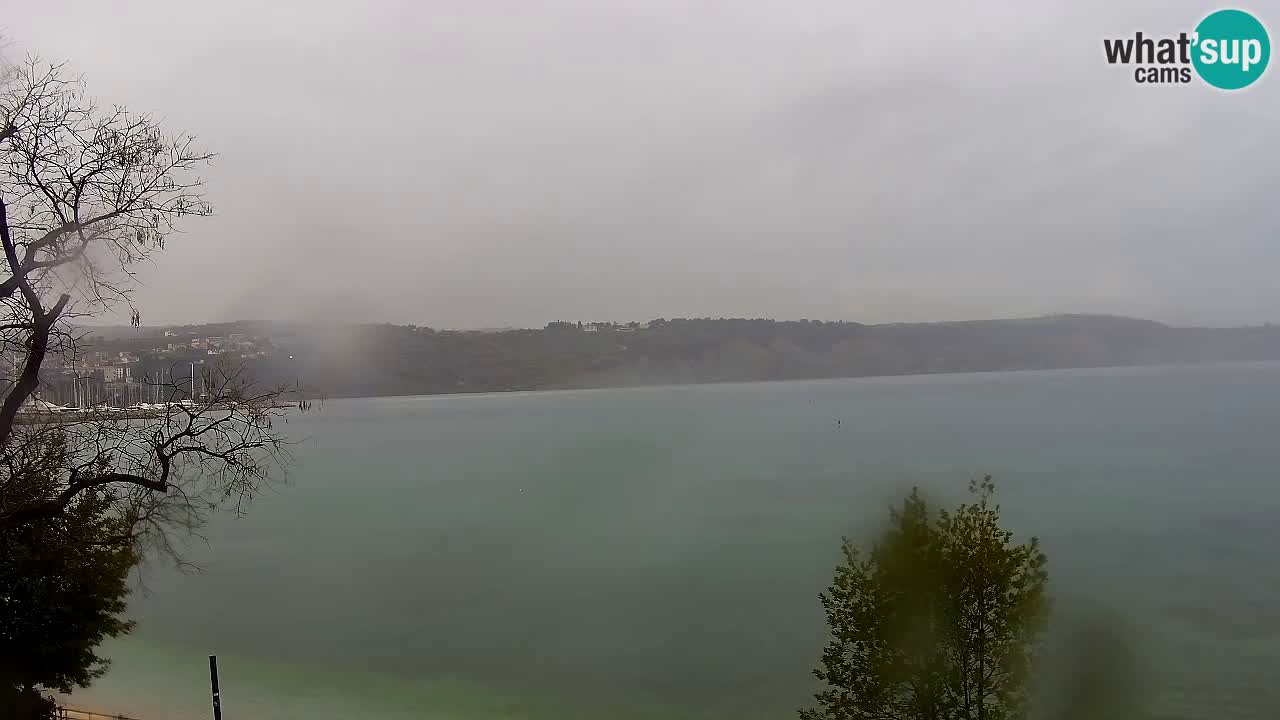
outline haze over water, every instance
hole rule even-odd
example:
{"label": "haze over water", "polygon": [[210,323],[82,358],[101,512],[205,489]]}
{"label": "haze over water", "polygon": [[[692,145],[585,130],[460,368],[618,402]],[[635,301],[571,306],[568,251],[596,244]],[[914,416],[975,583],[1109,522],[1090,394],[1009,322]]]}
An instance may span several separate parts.
{"label": "haze over water", "polygon": [[152,719],[208,717],[206,654],[220,655],[226,718],[784,718],[808,701],[825,631],[816,595],[829,583],[842,534],[866,537],[912,483],[952,505],[972,476],[994,473],[1007,525],[1042,539],[1049,557],[1059,630],[1076,618],[1105,613],[1125,618],[1146,664],[1140,682],[1157,718],[1255,718],[1280,716],[1280,565],[1273,557],[1279,544],[1280,364],[1053,371],[495,395],[343,400],[290,420],[290,433],[302,439],[290,487],[258,499],[247,518],[217,522],[189,556],[206,571],[186,576],[153,566],[131,608],[140,625],[132,637],[109,645],[115,669],[75,702]]}

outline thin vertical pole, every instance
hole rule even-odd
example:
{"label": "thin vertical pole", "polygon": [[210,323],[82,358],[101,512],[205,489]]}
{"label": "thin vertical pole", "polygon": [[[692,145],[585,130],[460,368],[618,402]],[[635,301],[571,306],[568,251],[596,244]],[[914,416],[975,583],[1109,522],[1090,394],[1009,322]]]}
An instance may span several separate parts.
{"label": "thin vertical pole", "polygon": [[216,655],[209,655],[209,661],[213,709],[213,716],[214,720],[221,720],[220,693]]}

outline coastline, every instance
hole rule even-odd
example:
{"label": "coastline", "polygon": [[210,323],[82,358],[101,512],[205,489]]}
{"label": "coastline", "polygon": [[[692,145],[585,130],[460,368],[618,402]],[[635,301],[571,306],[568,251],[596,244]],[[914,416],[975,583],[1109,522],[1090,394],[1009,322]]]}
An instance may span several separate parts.
{"label": "coastline", "polygon": [[[81,422],[100,420],[121,420],[126,421],[159,419],[174,413],[170,408],[96,408],[82,410],[76,409],[54,412],[19,412],[15,417],[15,424],[22,425],[45,424],[70,424]],[[209,411],[226,411],[232,409],[227,406],[183,406],[176,404],[183,408],[198,412]],[[274,403],[270,409],[285,410],[298,407],[296,403]]]}
{"label": "coastline", "polygon": [[926,372],[914,372],[775,378],[673,381],[664,381],[609,384],[577,384],[497,389],[462,389],[440,392],[413,392],[376,394],[335,392],[326,394],[320,401],[343,399],[414,398],[431,397],[435,398],[527,395],[549,393],[584,392],[611,390],[635,390],[708,386],[722,386],[863,380],[870,381],[882,381],[959,376],[974,377],[997,375],[1103,370],[1136,370],[1158,368],[1199,368],[1221,366],[1268,366],[1280,364],[1280,360],[1220,360],[1218,361],[1115,364],[1076,365]]}

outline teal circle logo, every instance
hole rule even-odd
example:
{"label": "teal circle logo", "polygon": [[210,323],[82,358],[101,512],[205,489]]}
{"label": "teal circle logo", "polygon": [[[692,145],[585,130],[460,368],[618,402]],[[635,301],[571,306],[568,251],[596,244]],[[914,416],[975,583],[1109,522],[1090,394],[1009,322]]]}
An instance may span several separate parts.
{"label": "teal circle logo", "polygon": [[1206,83],[1223,90],[1235,90],[1249,86],[1263,74],[1269,61],[1270,49],[1269,37],[1263,24],[1250,14],[1241,10],[1229,9],[1216,11],[1203,19],[1196,28],[1195,48],[1192,60],[1196,71]]}

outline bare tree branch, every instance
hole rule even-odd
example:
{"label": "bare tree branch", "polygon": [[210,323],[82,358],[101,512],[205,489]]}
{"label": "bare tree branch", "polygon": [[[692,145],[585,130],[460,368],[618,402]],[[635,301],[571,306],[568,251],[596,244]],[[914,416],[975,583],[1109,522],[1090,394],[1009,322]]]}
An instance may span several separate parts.
{"label": "bare tree branch", "polygon": [[[273,426],[288,390],[256,387],[238,368],[220,367],[204,371],[202,396],[189,398],[174,381],[149,381],[153,391],[167,396],[158,413],[78,413],[71,417],[20,422],[20,411],[39,395],[42,368],[53,358],[72,368],[82,341],[70,320],[93,316],[130,297],[134,266],[163,248],[164,240],[183,219],[212,214],[196,170],[213,158],[190,135],[165,133],[153,118],[118,106],[102,108],[86,95],[82,79],[68,74],[63,66],[29,58],[0,79],[0,242],[5,256],[0,268],[0,351],[22,356],[0,386],[0,527],[58,516],[87,494],[100,499],[127,531],[115,540],[172,550],[171,531],[192,532],[215,510],[238,511],[276,477],[289,458],[286,440]],[[43,478],[40,492],[33,493],[30,478]]]}

